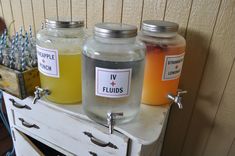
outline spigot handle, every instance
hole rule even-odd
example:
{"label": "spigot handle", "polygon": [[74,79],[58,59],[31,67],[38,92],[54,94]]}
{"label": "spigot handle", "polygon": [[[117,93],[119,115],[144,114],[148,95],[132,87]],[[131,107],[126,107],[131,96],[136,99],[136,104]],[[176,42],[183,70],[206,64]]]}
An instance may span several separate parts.
{"label": "spigot handle", "polygon": [[44,95],[50,95],[51,92],[47,89],[39,88],[41,87],[36,86],[35,89],[36,89],[34,93],[35,96],[33,100],[33,104],[34,104],[38,101],[37,100],[41,99]]}
{"label": "spigot handle", "polygon": [[37,92],[41,93],[46,91],[48,89],[39,88],[41,87],[37,86],[35,87],[36,91]]}
{"label": "spigot handle", "polygon": [[123,113],[122,112],[118,113],[116,113],[108,112],[107,115],[107,123],[109,130],[109,134],[112,134],[113,132],[114,127],[115,123],[115,121],[116,117],[121,116],[123,116]]}
{"label": "spigot handle", "polygon": [[123,112],[116,113],[108,112],[107,115],[110,116],[114,117],[114,118],[118,116],[123,116]]}
{"label": "spigot handle", "polygon": [[187,92],[188,91],[179,89],[177,92],[177,96],[180,96],[187,93]]}
{"label": "spigot handle", "polygon": [[177,92],[177,95],[175,96],[171,94],[168,94],[167,98],[168,96],[168,100],[169,98],[173,103],[177,104],[179,109],[183,109],[182,100],[182,95],[188,93],[186,92],[188,91],[179,89]]}

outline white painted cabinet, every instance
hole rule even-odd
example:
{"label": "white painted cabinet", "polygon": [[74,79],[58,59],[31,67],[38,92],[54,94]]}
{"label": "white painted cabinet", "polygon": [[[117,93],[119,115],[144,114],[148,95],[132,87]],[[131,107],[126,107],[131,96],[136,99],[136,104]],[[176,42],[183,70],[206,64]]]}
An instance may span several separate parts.
{"label": "white painted cabinet", "polygon": [[26,137],[23,133],[13,128],[12,130],[13,140],[15,148],[16,155],[19,156],[25,156],[30,154],[34,156],[44,156],[42,152]]}
{"label": "white painted cabinet", "polygon": [[44,155],[30,141],[23,133],[27,134],[29,136],[66,155],[72,155],[87,156],[91,155],[96,156],[108,156],[112,155],[121,156],[135,156],[139,155],[144,156],[155,156],[160,153],[163,140],[163,135],[164,131],[163,124],[166,118],[169,107],[157,107],[142,105],[140,114],[134,120],[129,123],[115,126],[113,134],[109,134],[107,127],[96,123],[88,118],[84,113],[81,105],[59,105],[43,100],[39,100],[36,104],[32,104],[33,97],[29,97],[23,100],[17,98],[4,92],[4,98],[11,127],[12,127],[14,144],[16,149],[16,154],[21,156]]}

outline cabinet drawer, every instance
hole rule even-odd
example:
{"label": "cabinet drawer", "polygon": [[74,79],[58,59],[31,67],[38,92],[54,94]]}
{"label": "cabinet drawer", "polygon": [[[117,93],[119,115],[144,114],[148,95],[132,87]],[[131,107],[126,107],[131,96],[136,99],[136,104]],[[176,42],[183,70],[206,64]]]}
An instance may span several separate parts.
{"label": "cabinet drawer", "polygon": [[12,129],[12,132],[14,140],[15,151],[17,156],[25,156],[30,154],[34,156],[44,156],[44,155],[30,140],[21,132],[15,129]]}
{"label": "cabinet drawer", "polygon": [[[64,112],[54,109],[39,102],[36,104],[32,104],[30,99],[21,100],[9,95],[5,98],[6,103],[10,108],[13,115],[14,123],[18,128],[23,129],[56,145],[60,147],[77,155],[99,155],[103,156],[114,155],[123,156],[127,155],[128,142],[129,138],[122,134],[115,131],[112,135],[108,134],[108,129],[105,127],[91,122],[87,120],[81,119],[70,115]],[[23,108],[17,107],[19,105],[25,107]],[[18,105],[16,106],[12,106],[15,101],[16,102],[14,105]]]}

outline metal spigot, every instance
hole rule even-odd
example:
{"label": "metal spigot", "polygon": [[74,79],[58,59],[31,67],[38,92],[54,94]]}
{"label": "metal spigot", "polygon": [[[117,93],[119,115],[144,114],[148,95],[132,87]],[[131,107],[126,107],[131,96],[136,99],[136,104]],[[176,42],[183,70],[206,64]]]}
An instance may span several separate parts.
{"label": "metal spigot", "polygon": [[47,89],[39,88],[41,87],[36,86],[35,89],[36,89],[34,93],[35,96],[33,100],[33,104],[34,104],[38,101],[37,100],[41,99],[44,95],[50,95],[51,92]]}
{"label": "metal spigot", "polygon": [[121,113],[116,113],[108,112],[107,115],[107,123],[109,130],[109,134],[112,134],[113,132],[114,127],[115,123],[115,120],[117,116],[123,116],[123,115],[122,111]]}
{"label": "metal spigot", "polygon": [[167,98],[173,101],[173,103],[176,103],[178,105],[179,109],[183,109],[182,100],[182,95],[187,93],[187,91],[185,90],[179,90],[178,92],[177,90],[177,95],[175,96],[171,94],[168,94]]}

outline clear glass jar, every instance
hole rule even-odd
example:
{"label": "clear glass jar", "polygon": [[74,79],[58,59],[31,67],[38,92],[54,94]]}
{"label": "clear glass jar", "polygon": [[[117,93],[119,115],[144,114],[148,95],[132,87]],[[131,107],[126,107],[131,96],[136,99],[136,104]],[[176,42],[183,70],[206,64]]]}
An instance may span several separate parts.
{"label": "clear glass jar", "polygon": [[80,102],[82,99],[81,62],[82,45],[84,41],[85,34],[83,30],[84,25],[84,21],[60,21],[46,20],[46,27],[38,32],[36,36],[38,67],[40,74],[41,87],[50,90],[51,94],[46,97],[49,100],[56,103],[69,104],[74,104]]}
{"label": "clear glass jar", "polygon": [[101,123],[107,123],[107,113],[123,113],[123,116],[117,117],[115,122],[125,122],[129,121],[135,117],[139,111],[141,100],[143,76],[144,72],[145,54],[145,45],[141,42],[136,40],[137,27],[123,24],[106,23],[95,24],[94,32],[94,36],[87,40],[83,48],[83,106],[84,110],[89,117],[94,120]]}
{"label": "clear glass jar", "polygon": [[145,43],[147,48],[145,70],[142,100],[143,103],[151,105],[157,105],[168,104],[171,102],[167,98],[168,93],[176,94],[178,88],[179,80],[183,63],[186,43],[184,38],[177,33],[178,29],[178,24],[172,22],[164,21],[151,20],[147,20],[142,22],[142,29],[138,36],[139,39]]}

